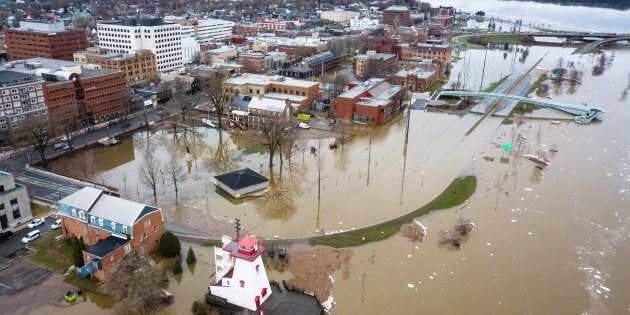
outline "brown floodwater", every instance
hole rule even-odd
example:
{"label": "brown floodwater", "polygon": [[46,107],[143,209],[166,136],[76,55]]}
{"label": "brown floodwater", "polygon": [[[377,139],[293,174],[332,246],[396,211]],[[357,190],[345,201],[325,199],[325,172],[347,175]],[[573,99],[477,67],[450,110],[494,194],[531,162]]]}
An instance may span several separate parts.
{"label": "brown floodwater", "polygon": [[[626,48],[607,50],[603,69],[593,70],[600,62],[600,55],[572,55],[570,48],[530,47],[528,58],[522,63],[510,53],[504,58],[502,51],[488,51],[489,66],[480,82],[484,51],[471,50],[461,53],[464,58],[454,65],[451,81],[466,68],[467,87],[478,89],[514,71],[523,72],[544,56],[535,74],[570,62],[582,73],[580,85],[552,84],[544,96],[561,103],[588,104],[607,111],[602,120],[585,126],[563,120],[558,124],[534,119],[519,125],[501,125],[501,118],[488,118],[469,137],[464,135],[480,116],[473,114],[461,116],[411,110],[409,140],[405,145],[406,113],[383,128],[356,127],[354,139],[341,148],[329,149],[335,138],[298,141],[290,162],[281,167],[278,162],[270,175],[267,153],[243,153],[250,144],[241,136],[195,127],[200,134],[139,133],[123,140],[122,146],[87,150],[55,163],[53,167],[117,187],[128,198],[150,203],[153,197],[137,180],[138,165],[146,153],[164,160],[175,153],[185,166],[185,147],[189,147],[193,156],[189,175],[180,185],[181,209],[176,209],[171,186],[158,184],[158,203],[168,219],[195,220],[190,213],[228,219],[239,218],[248,232],[265,237],[292,237],[346,230],[384,221],[420,207],[439,194],[454,178],[464,175],[477,175],[478,189],[464,205],[434,212],[417,219],[429,229],[424,243],[414,243],[398,235],[382,241],[355,248],[346,273],[344,268],[333,275],[334,283],[332,314],[460,313],[491,314],[535,313],[552,314],[626,314],[630,307],[630,289],[628,265],[630,254],[630,128],[629,70],[630,50]],[[267,196],[235,203],[223,197],[209,181],[212,176],[246,166],[260,171],[273,180],[274,188]],[[170,283],[169,290],[176,294],[175,304],[163,312],[172,314],[189,312],[191,302],[205,293],[212,271],[212,255],[208,250],[192,274]],[[442,230],[451,230],[459,218],[470,219],[476,226],[459,251],[437,245]],[[71,307],[78,312],[107,313],[108,302],[88,302]],[[551,165],[541,170],[522,154],[533,154],[547,157]],[[514,152],[501,151],[501,143],[514,143]],[[273,271],[269,277],[287,278]]]}

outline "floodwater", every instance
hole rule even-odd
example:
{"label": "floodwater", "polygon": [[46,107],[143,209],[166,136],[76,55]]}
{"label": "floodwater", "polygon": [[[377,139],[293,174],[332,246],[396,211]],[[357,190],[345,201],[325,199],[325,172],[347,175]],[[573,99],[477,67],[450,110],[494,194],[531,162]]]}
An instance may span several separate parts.
{"label": "floodwater", "polygon": [[[208,179],[223,172],[247,166],[271,177],[267,153],[244,154],[244,149],[250,146],[242,136],[196,127],[202,135],[158,133],[150,135],[140,133],[124,140],[122,146],[89,150],[54,164],[60,169],[68,164],[96,180],[120,188],[125,197],[151,203],[152,195],[137,182],[138,165],[147,152],[165,161],[172,152],[184,163],[186,146],[194,156],[187,179],[180,185],[182,209],[176,209],[170,186],[158,185],[158,203],[169,220],[199,220],[196,216],[205,215],[228,219],[239,218],[250,233],[266,237],[291,237],[345,230],[380,222],[418,208],[437,196],[456,176],[477,175],[477,192],[462,206],[433,212],[418,219],[429,229],[424,243],[414,243],[400,236],[356,248],[348,265],[334,274],[333,314],[383,314],[434,313],[512,314],[516,313],[571,314],[626,314],[630,307],[630,272],[627,267],[630,254],[630,131],[627,127],[630,116],[630,69],[630,48],[607,49],[600,69],[601,55],[572,55],[571,48],[529,47],[530,54],[522,63],[510,51],[504,59],[502,51],[466,51],[454,66],[453,75],[466,70],[469,89],[487,85],[512,71],[523,72],[544,56],[534,74],[569,63],[582,73],[579,84],[551,84],[548,93],[538,96],[565,103],[587,104],[607,111],[602,121],[583,126],[566,119],[555,125],[548,120],[528,120],[520,125],[500,125],[502,118],[488,118],[469,137],[464,135],[480,116],[472,114],[461,116],[411,110],[409,140],[405,145],[406,113],[385,127],[345,129],[357,135],[341,149],[328,149],[334,138],[299,141],[290,162],[273,168],[274,190],[267,196],[234,204],[218,193]],[[177,302],[164,313],[187,313],[193,300],[202,296],[213,272],[210,249],[195,267],[194,281],[185,275],[180,283],[170,282]],[[442,230],[450,230],[460,217],[475,222],[475,228],[459,251],[437,245]],[[551,165],[541,170],[521,155],[534,154],[548,158]],[[69,310],[95,313],[104,306],[85,302]],[[513,143],[514,152],[500,150],[501,143]],[[488,58],[482,84],[480,63]]]}

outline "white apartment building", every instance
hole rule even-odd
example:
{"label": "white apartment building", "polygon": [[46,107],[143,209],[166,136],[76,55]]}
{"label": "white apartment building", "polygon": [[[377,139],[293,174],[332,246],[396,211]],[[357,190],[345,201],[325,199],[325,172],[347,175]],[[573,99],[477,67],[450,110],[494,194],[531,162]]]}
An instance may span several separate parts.
{"label": "white apartment building", "polygon": [[232,34],[232,29],[235,24],[234,22],[218,19],[189,20],[185,20],[174,17],[165,17],[165,21],[180,24],[181,26],[181,33],[183,37],[191,37],[196,39],[200,43],[207,43],[225,40],[230,38]]}
{"label": "white apartment building", "polygon": [[364,18],[359,18],[358,16],[350,20],[350,29],[353,30],[371,30],[376,29],[378,28],[380,24],[378,19],[370,19],[366,17]]}
{"label": "white apartment building", "polygon": [[183,58],[181,28],[180,24],[164,23],[160,18],[144,18],[134,17],[111,23],[101,23],[97,24],[97,29],[99,42],[99,46],[112,52],[121,53],[133,53],[139,49],[147,49],[152,51],[156,55],[157,67],[158,72],[165,72],[183,67]]}
{"label": "white apartment building", "polygon": [[336,9],[334,10],[321,12],[320,17],[321,19],[325,19],[330,21],[341,22],[347,22],[354,18],[354,17],[358,17],[360,14],[359,12],[349,11],[344,10],[340,9]]}

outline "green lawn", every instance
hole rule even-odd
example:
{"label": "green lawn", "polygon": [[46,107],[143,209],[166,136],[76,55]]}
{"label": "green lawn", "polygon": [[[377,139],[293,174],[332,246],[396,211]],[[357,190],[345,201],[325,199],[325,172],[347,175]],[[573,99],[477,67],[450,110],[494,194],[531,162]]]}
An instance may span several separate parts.
{"label": "green lawn", "polygon": [[56,209],[51,207],[32,202],[30,202],[31,210],[31,212],[34,218],[40,217],[51,212],[56,211]]}
{"label": "green lawn", "polygon": [[61,230],[59,229],[46,235],[29,244],[29,247],[35,250],[35,252],[27,258],[29,261],[60,274],[65,272],[67,268],[73,265],[71,243],[61,240],[58,241],[54,239],[61,234]]}
{"label": "green lawn", "polygon": [[246,155],[265,152],[268,148],[268,146],[264,144],[257,144],[246,148],[243,152]]}
{"label": "green lawn", "polygon": [[314,237],[309,240],[312,245],[323,245],[338,248],[357,246],[376,241],[383,240],[397,233],[403,225],[411,222],[416,218],[425,214],[432,210],[447,209],[458,205],[466,201],[474,192],[476,188],[476,177],[472,176],[462,178],[458,178],[451,183],[442,194],[424,206],[416,210],[391,220],[378,224],[350,231],[328,235]]}

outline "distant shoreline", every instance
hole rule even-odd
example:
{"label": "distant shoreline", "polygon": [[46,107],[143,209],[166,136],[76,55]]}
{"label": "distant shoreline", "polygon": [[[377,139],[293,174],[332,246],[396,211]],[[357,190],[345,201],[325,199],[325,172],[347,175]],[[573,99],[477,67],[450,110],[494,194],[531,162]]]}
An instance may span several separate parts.
{"label": "distant shoreline", "polygon": [[625,0],[508,0],[510,1],[531,2],[542,3],[546,3],[558,5],[563,6],[580,6],[601,8],[618,10],[623,11],[630,9],[630,3]]}

